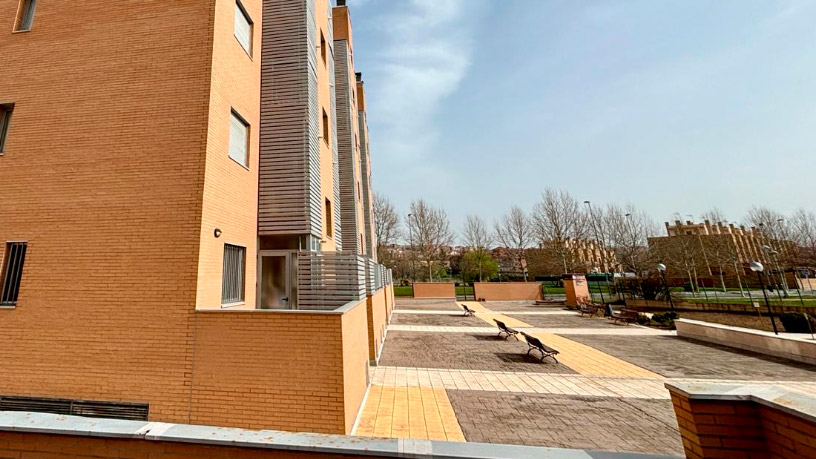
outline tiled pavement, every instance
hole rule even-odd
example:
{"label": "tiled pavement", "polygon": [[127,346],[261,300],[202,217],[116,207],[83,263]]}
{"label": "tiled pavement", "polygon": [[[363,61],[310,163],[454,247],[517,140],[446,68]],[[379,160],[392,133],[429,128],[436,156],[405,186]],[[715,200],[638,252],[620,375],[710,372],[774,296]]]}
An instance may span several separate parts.
{"label": "tiled pavement", "polygon": [[[479,312],[475,318],[462,318],[454,301],[427,300],[398,303],[379,366],[372,371],[372,385],[356,431],[358,435],[433,438],[457,439],[457,425],[467,441],[509,443],[557,447],[672,454],[683,454],[675,419],[665,388],[666,377],[724,382],[741,379],[761,380],[816,395],[816,368],[743,352],[679,339],[673,333],[633,326],[615,326],[602,319],[582,318],[557,308],[512,302],[472,304]],[[561,351],[558,364],[525,356],[526,344],[512,339],[496,339],[492,318],[498,318],[541,338],[545,343]],[[451,425],[440,429],[435,413]]]}
{"label": "tiled pavement", "polygon": [[[527,328],[519,326],[518,328],[528,333],[549,333],[563,335],[607,335],[630,336],[677,336],[674,332],[644,327],[631,327],[627,329],[618,327],[610,328]],[[469,327],[461,326],[417,325],[404,324],[412,319],[394,316],[400,320],[394,320],[395,325],[389,326],[389,331],[427,332],[434,333],[475,333],[480,334],[498,332],[497,327],[477,326]],[[416,321],[425,321],[425,319],[419,319]],[[481,321],[480,325],[485,324]]]}

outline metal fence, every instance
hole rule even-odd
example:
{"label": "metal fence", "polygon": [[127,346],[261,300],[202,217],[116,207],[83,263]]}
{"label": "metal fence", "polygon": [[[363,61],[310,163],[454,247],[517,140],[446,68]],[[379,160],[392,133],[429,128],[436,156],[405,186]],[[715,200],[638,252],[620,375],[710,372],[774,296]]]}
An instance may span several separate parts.
{"label": "metal fence", "polygon": [[391,271],[369,258],[350,252],[299,252],[298,257],[297,290],[298,308],[309,310],[331,310],[336,309],[350,302],[362,300],[390,283],[392,276]]}

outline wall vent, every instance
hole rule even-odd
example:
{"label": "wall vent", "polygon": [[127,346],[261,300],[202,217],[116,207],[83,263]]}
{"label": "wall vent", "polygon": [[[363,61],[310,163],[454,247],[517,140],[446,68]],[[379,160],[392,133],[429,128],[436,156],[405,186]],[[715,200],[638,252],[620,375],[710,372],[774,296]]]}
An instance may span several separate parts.
{"label": "wall vent", "polygon": [[148,420],[149,404],[61,399],[34,397],[6,396],[0,394],[0,411],[15,411],[38,412],[86,417],[134,420]]}

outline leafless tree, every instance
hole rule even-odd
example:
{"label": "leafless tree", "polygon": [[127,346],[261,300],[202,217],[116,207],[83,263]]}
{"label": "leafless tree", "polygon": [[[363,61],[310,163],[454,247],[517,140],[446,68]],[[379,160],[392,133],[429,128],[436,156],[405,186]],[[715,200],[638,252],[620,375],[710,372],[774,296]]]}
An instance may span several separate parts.
{"label": "leafless tree", "polygon": [[476,215],[467,215],[462,235],[466,246],[470,248],[473,254],[466,258],[473,263],[475,269],[478,273],[480,283],[483,279],[484,269],[487,263],[492,263],[492,259],[488,251],[493,243],[493,236],[487,226],[486,222],[480,217]]}
{"label": "leafless tree", "polygon": [[[761,235],[761,243],[764,256],[777,272],[777,281],[784,291],[786,297],[788,294],[788,286],[781,268],[792,265],[795,258],[794,247],[787,240],[790,232],[787,227],[788,223],[783,214],[772,209],[762,206],[754,206],[749,210],[746,220],[754,227],[758,228]],[[770,280],[772,274],[768,273]]]}
{"label": "leafless tree", "polygon": [[[816,214],[799,208],[793,215],[790,220],[791,238],[797,248],[795,264],[799,267],[807,267],[811,272],[816,266]],[[811,285],[809,280],[808,285]]]}
{"label": "leafless tree", "polygon": [[713,224],[721,222],[725,222],[727,220],[723,211],[716,207],[714,207],[709,210],[705,212],[701,215],[704,221],[708,221]]}
{"label": "leafless tree", "polygon": [[442,209],[431,207],[423,198],[411,202],[411,211],[408,223],[416,249],[417,254],[427,265],[430,281],[433,281],[433,270],[434,264],[442,260],[444,255],[443,251],[452,243],[454,236],[451,230],[446,212]]}
{"label": "leafless tree", "polygon": [[648,254],[648,239],[658,235],[659,228],[655,221],[646,213],[635,208],[633,204],[628,203],[623,206],[612,204],[607,205],[602,214],[603,226],[606,233],[605,238],[609,243],[624,271],[635,273],[639,276],[652,267],[653,261]]}
{"label": "leafless tree", "polygon": [[373,212],[377,249],[377,253],[381,263],[390,266],[390,261],[391,254],[387,248],[396,243],[400,235],[400,217],[395,208],[388,198],[375,192],[373,202]]}
{"label": "leafless tree", "polygon": [[533,243],[533,228],[530,219],[522,209],[514,205],[509,212],[503,216],[501,220],[495,222],[494,229],[496,240],[501,244],[512,251],[522,269],[525,281],[527,281],[527,273],[525,255],[525,250]]}
{"label": "leafless tree", "polygon": [[541,246],[558,259],[566,274],[574,265],[576,256],[572,242],[586,237],[588,228],[588,219],[586,213],[582,210],[580,202],[567,191],[548,188],[544,192],[539,202],[535,205],[532,216],[533,228],[536,237]]}

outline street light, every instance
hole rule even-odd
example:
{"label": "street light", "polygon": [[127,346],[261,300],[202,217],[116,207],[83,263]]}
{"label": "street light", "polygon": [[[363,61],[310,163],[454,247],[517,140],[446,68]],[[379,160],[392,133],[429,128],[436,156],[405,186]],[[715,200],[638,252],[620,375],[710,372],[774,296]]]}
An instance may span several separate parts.
{"label": "street light", "polygon": [[674,306],[672,298],[669,289],[666,278],[666,272],[667,268],[665,264],[659,263],[657,266],[658,271],[661,273],[666,295],[670,304],[671,309],[674,310]]}
{"label": "street light", "polygon": [[755,261],[750,263],[749,266],[751,270],[757,273],[758,278],[761,287],[768,311],[768,315],[770,316],[774,333],[778,335],[779,334],[777,328],[772,312],[771,307],[764,284],[762,280],[761,274],[764,270],[764,266],[759,262]]}

